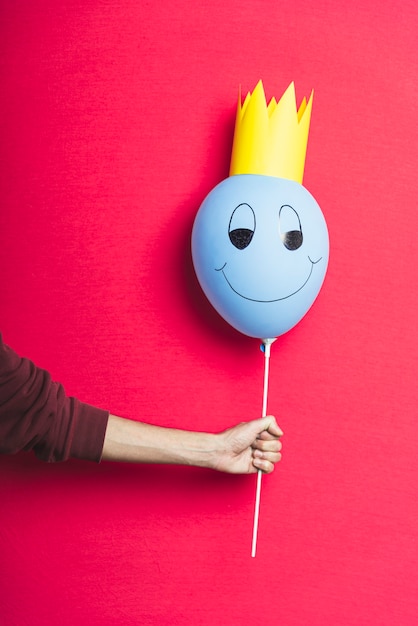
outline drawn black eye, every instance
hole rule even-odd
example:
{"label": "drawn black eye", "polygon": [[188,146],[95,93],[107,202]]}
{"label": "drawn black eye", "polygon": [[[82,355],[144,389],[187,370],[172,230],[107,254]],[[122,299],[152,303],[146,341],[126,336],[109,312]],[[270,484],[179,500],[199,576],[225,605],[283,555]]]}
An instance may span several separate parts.
{"label": "drawn black eye", "polygon": [[232,214],[229,224],[228,232],[231,243],[238,249],[241,250],[245,249],[251,242],[255,231],[255,215],[253,210],[247,203],[242,203],[236,207]]}
{"label": "drawn black eye", "polygon": [[279,215],[279,231],[282,242],[288,250],[293,251],[301,247],[303,240],[303,235],[299,217],[296,211],[289,205],[284,205],[280,208]]}

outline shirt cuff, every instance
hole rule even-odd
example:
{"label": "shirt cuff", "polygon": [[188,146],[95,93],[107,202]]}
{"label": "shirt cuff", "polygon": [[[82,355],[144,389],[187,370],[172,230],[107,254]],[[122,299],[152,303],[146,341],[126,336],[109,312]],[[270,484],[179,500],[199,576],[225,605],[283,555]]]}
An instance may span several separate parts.
{"label": "shirt cuff", "polygon": [[78,402],[77,418],[70,450],[69,455],[70,457],[93,461],[99,463],[101,459],[103,450],[105,435],[109,416],[109,412],[92,406],[86,403]]}

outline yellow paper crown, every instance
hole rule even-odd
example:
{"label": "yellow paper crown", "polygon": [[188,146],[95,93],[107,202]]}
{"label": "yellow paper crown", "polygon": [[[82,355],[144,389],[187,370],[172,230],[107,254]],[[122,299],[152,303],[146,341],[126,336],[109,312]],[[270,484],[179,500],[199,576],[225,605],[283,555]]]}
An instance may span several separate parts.
{"label": "yellow paper crown", "polygon": [[248,93],[242,105],[240,92],[239,96],[230,168],[230,176],[240,174],[257,174],[290,179],[302,183],[312,107],[313,95],[312,90],[308,103],[305,97],[297,110],[294,82],[292,82],[278,102],[273,97],[267,107],[263,85],[261,79],[256,86],[252,94]]}

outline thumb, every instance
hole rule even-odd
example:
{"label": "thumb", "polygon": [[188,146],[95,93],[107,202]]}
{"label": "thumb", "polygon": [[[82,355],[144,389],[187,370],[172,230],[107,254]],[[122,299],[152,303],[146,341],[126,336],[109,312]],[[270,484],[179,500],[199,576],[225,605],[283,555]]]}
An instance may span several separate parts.
{"label": "thumb", "polygon": [[260,433],[266,431],[270,434],[276,437],[280,437],[284,434],[282,430],[279,426],[274,416],[269,415],[264,417],[263,417],[258,420],[260,428]]}

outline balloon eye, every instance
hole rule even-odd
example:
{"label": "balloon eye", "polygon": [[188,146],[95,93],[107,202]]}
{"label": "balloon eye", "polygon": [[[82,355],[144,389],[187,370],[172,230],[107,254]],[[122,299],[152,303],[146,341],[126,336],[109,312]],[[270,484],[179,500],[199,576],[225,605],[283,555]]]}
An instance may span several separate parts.
{"label": "balloon eye", "polygon": [[279,217],[279,231],[282,242],[287,249],[293,251],[301,247],[303,242],[303,235],[299,217],[296,211],[289,205],[284,205],[280,208]]}
{"label": "balloon eye", "polygon": [[301,231],[287,231],[282,237],[283,243],[288,250],[295,250],[302,246],[303,240],[303,236]]}
{"label": "balloon eye", "polygon": [[237,249],[241,250],[246,248],[251,242],[254,232],[248,229],[243,228],[241,229],[236,229],[229,232],[229,237],[232,243]]}
{"label": "balloon eye", "polygon": [[255,231],[255,215],[253,209],[248,204],[244,203],[237,206],[233,212],[230,220],[228,232],[231,243],[238,249],[241,250],[245,249],[251,242]]}

